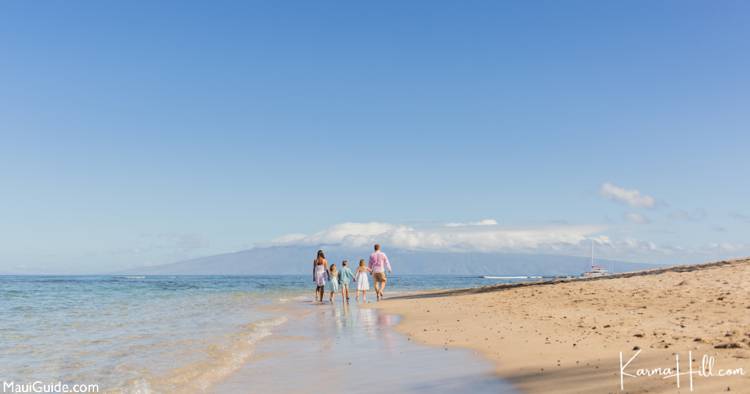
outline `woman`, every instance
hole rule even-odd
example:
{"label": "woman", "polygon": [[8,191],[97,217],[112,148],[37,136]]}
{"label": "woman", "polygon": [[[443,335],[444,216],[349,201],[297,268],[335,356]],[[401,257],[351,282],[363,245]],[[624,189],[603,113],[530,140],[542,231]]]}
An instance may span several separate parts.
{"label": "woman", "polygon": [[316,293],[315,298],[318,302],[322,303],[325,290],[325,283],[327,279],[328,275],[328,265],[323,251],[319,250],[317,253],[317,256],[313,263],[313,281],[316,285]]}

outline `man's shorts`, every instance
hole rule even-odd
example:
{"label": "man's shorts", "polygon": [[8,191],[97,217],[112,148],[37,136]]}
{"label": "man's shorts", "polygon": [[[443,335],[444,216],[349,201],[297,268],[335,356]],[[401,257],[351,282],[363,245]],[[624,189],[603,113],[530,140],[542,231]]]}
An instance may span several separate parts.
{"label": "man's shorts", "polygon": [[384,272],[377,272],[372,274],[375,282],[386,282],[387,280],[386,276]]}

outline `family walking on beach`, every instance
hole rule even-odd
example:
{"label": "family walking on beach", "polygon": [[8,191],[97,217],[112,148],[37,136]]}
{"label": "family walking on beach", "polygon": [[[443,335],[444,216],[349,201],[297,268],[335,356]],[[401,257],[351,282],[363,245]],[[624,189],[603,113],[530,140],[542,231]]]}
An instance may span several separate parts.
{"label": "family walking on beach", "polygon": [[317,256],[313,263],[313,281],[316,285],[316,292],[315,299],[322,303],[326,288],[330,291],[329,300],[333,304],[336,293],[341,292],[343,301],[349,302],[349,285],[353,280],[356,284],[356,301],[360,302],[360,293],[363,302],[367,302],[366,295],[370,288],[368,274],[373,276],[377,301],[382,300],[387,280],[386,271],[393,273],[387,255],[381,251],[379,244],[374,244],[374,251],[370,256],[367,266],[364,259],[360,260],[355,272],[348,267],[348,260],[343,260],[340,271],[335,264],[329,265],[322,250],[317,251]]}

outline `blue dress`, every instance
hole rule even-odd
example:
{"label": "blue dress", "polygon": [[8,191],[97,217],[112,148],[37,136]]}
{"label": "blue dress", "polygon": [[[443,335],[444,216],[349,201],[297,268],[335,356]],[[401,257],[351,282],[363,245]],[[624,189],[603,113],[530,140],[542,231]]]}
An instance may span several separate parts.
{"label": "blue dress", "polygon": [[327,278],[328,280],[326,286],[328,291],[337,292],[339,291],[339,285],[338,274],[334,275],[332,275],[328,272]]}

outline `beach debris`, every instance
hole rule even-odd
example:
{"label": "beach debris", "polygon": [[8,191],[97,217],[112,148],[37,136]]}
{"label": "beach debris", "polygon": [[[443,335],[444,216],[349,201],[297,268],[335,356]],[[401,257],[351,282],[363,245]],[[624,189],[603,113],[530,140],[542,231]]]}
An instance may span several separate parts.
{"label": "beach debris", "polygon": [[640,350],[640,347],[639,346],[635,346],[631,349],[634,351]]}
{"label": "beach debris", "polygon": [[634,337],[643,338],[644,336],[644,334],[642,333],[637,333],[633,335]]}
{"label": "beach debris", "polygon": [[743,347],[738,343],[734,342],[730,342],[728,343],[722,343],[714,346],[715,349],[735,349]]}

